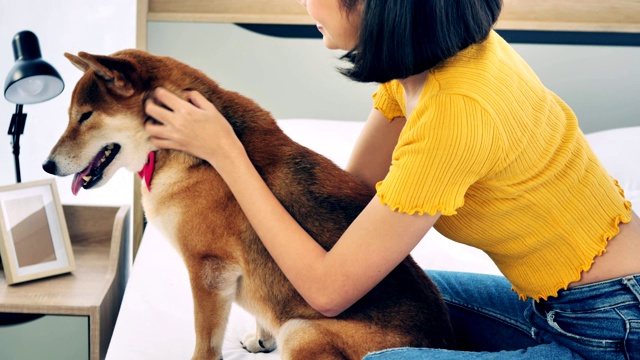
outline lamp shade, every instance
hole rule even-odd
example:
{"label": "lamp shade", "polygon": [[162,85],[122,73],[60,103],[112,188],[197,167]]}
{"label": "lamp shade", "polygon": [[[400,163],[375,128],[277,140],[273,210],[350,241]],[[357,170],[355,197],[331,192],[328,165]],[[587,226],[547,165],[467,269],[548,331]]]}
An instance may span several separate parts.
{"label": "lamp shade", "polygon": [[15,63],[6,78],[4,89],[4,95],[7,100],[16,104],[31,104],[43,102],[53,98],[60,94],[64,88],[64,83],[55,68],[41,58],[41,54],[38,39],[34,33],[30,31],[22,31],[15,35],[12,43],[14,55]]}

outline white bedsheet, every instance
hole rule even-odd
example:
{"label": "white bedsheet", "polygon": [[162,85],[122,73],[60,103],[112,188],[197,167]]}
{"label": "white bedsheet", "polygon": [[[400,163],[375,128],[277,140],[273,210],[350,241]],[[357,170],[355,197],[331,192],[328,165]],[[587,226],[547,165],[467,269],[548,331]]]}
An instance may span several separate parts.
{"label": "white bedsheet", "polygon": [[[193,306],[187,272],[179,256],[160,232],[150,224],[145,231],[137,257],[131,273],[118,319],[107,355],[107,360],[166,359],[190,359],[195,343],[193,324]],[[629,199],[640,204],[640,168],[637,161],[640,155],[640,127],[607,131],[587,136],[597,153],[614,177],[618,178]],[[296,141],[327,156],[343,168],[362,126],[361,122],[353,122],[318,120],[280,120],[281,127]],[[476,249],[450,241],[439,234],[432,229],[411,253],[422,268],[500,274],[486,254]],[[232,309],[223,347],[224,360],[249,359],[279,359],[279,351],[268,354],[250,354],[241,347],[240,340],[244,334],[256,330],[253,317],[234,304]]]}

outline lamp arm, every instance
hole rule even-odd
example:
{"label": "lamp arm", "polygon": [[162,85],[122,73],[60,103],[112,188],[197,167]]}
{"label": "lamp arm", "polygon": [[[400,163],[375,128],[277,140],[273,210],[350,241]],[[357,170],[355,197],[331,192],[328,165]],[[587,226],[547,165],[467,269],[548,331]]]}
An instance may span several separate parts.
{"label": "lamp arm", "polygon": [[21,176],[19,159],[20,149],[20,137],[23,133],[26,122],[27,113],[23,113],[23,104],[16,104],[16,109],[11,119],[8,132],[9,135],[12,135],[12,140],[15,168],[17,184],[21,182]]}

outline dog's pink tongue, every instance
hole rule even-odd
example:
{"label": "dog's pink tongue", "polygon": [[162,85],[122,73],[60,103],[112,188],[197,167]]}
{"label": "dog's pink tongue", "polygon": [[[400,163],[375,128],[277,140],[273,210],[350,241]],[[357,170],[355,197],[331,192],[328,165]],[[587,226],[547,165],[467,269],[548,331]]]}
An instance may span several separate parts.
{"label": "dog's pink tongue", "polygon": [[80,173],[76,173],[74,176],[71,189],[74,196],[78,193],[84,182],[83,177],[87,175],[90,171],[92,167],[88,167]]}
{"label": "dog's pink tongue", "polygon": [[71,188],[73,195],[77,195],[84,182],[83,177],[87,175],[94,168],[100,165],[102,158],[105,155],[100,151],[94,158],[90,164],[84,170],[80,172],[75,174],[72,183],[72,188]]}

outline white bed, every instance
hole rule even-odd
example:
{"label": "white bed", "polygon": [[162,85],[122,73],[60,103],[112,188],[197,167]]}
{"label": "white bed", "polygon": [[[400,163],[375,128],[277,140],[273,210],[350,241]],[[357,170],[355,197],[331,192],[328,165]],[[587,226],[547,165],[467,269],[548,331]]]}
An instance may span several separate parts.
{"label": "white bed", "polygon": [[[178,255],[156,228],[147,226],[129,280],[107,356],[108,360],[163,359],[188,359],[192,354],[195,342],[192,311],[193,307],[187,273]],[[628,198],[635,204],[640,204],[640,126],[603,131],[587,135],[589,141],[597,154],[613,176],[619,180]],[[360,122],[316,120],[280,120],[281,127],[296,141],[327,156],[343,168],[362,125]],[[423,268],[467,271],[484,273],[499,274],[498,270],[483,252],[448,240],[433,229],[411,254]],[[244,334],[255,329],[254,319],[240,308],[234,305],[225,337],[223,355],[225,360],[246,359],[279,359],[279,351],[268,354],[250,354],[241,347],[240,340]]]}

